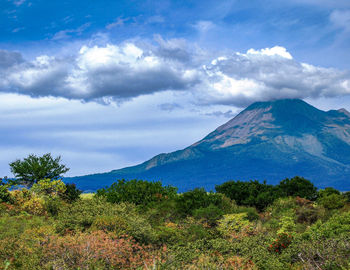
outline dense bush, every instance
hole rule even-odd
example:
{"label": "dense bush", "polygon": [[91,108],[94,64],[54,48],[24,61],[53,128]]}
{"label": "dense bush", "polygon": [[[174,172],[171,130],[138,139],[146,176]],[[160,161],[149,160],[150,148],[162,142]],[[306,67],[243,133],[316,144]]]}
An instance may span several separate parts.
{"label": "dense bush", "polygon": [[65,191],[59,195],[64,200],[71,203],[79,199],[82,192],[81,190],[77,189],[75,184],[71,184],[67,183],[69,184],[65,184]]}
{"label": "dense bush", "polygon": [[137,205],[146,205],[152,202],[158,202],[164,200],[175,197],[177,189],[173,187],[169,186],[162,186],[161,182],[151,182],[139,180],[132,180],[128,181],[124,180],[118,180],[118,182],[114,183],[109,187],[104,189],[97,190],[97,196],[101,197],[105,197],[107,201],[112,203],[127,202],[133,203]]}
{"label": "dense bush", "polygon": [[317,197],[317,188],[308,180],[302,177],[297,176],[292,178],[291,179],[287,178],[283,180],[279,183],[278,188],[280,190],[281,194],[280,196],[290,196],[294,197],[299,196],[299,197],[311,200],[315,200]]}
{"label": "dense bush", "polygon": [[241,182],[243,181],[229,181],[215,187],[217,192],[221,193],[225,195],[229,198],[233,200],[239,205],[253,206],[260,210],[262,210],[274,201],[279,196],[278,189],[271,185],[267,185],[266,182],[260,183],[257,181]]}
{"label": "dense bush", "polygon": [[206,208],[210,206],[210,205],[215,206],[220,209],[224,211],[230,211],[233,205],[231,201],[227,199],[224,195],[216,193],[210,192],[209,193],[204,190],[204,188],[196,188],[196,189],[180,194],[175,198],[177,211],[184,216],[188,215],[192,215],[195,210],[202,208]]}
{"label": "dense bush", "polygon": [[66,191],[66,185],[60,180],[42,179],[44,180],[41,180],[36,183],[34,183],[30,190],[38,194],[46,195],[50,196],[54,196],[62,194]]}

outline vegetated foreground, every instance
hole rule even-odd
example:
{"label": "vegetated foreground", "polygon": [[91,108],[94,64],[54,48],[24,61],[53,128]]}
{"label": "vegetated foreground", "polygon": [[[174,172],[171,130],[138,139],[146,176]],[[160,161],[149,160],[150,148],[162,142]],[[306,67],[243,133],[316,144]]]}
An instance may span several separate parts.
{"label": "vegetated foreground", "polygon": [[0,269],[11,269],[350,269],[350,192],[343,194],[332,188],[317,191],[311,182],[299,177],[286,179],[274,186],[254,181],[246,182],[230,181],[216,187],[216,194],[199,188],[180,194],[172,186],[164,186],[159,182],[151,182],[135,180],[129,181],[120,180],[108,188],[100,190],[92,196],[80,196],[80,192],[71,184],[66,185],[62,181],[46,179],[34,183],[31,188],[9,191],[11,183],[1,182],[0,189]]}

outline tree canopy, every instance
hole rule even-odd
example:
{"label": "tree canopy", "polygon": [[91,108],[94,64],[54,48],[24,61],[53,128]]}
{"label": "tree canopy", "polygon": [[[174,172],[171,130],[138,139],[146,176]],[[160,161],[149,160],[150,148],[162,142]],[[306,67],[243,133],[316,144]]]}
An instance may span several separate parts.
{"label": "tree canopy", "polygon": [[24,185],[31,186],[41,180],[46,179],[52,179],[54,180],[60,178],[62,174],[66,173],[69,169],[64,164],[60,164],[61,160],[61,156],[56,157],[52,157],[50,153],[48,153],[41,156],[37,156],[32,154],[22,160],[18,159],[15,161],[9,164],[11,171],[19,182]]}

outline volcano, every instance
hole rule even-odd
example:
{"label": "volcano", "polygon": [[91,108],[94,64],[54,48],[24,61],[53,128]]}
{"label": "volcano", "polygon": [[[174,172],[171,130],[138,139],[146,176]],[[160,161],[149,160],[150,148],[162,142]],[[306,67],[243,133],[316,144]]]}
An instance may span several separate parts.
{"label": "volcano", "polygon": [[216,185],[231,180],[265,180],[272,185],[287,177],[302,176],[312,181],[317,187],[322,188],[330,186],[342,190],[350,190],[350,113],[344,109],[325,111],[320,110],[299,99],[284,99],[267,102],[256,102],[245,109],[232,119],[209,134],[201,140],[184,149],[170,153],[162,153],[141,164],[105,173],[66,178],[66,181],[76,183],[78,187],[84,190],[95,190],[109,185],[119,179],[138,179],[158,181],[178,187],[181,192],[198,187],[203,187],[211,191]]}

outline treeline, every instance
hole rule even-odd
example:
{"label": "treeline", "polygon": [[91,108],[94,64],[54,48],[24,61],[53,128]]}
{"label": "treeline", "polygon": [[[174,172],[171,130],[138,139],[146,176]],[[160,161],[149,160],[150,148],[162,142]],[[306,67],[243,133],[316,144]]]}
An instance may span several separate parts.
{"label": "treeline", "polygon": [[350,201],[350,192],[342,193],[335,189],[330,187],[323,189],[317,190],[313,183],[302,177],[297,176],[291,179],[287,178],[283,180],[277,185],[270,185],[265,182],[262,183],[256,180],[246,181],[229,181],[215,187],[217,193],[211,192],[207,192],[202,188],[197,188],[177,195],[177,188],[172,186],[162,186],[161,182],[153,182],[138,180],[119,180],[107,188],[98,190],[96,196],[103,197],[109,202],[113,203],[128,202],[137,205],[142,205],[146,206],[166,200],[173,200],[178,210],[179,214],[193,214],[194,209],[210,207],[224,207],[224,202],[230,199],[240,206],[248,206],[256,208],[260,212],[273,203],[276,199],[287,197],[300,197],[312,201],[316,201],[328,209],[335,209],[343,207],[347,201]]}

